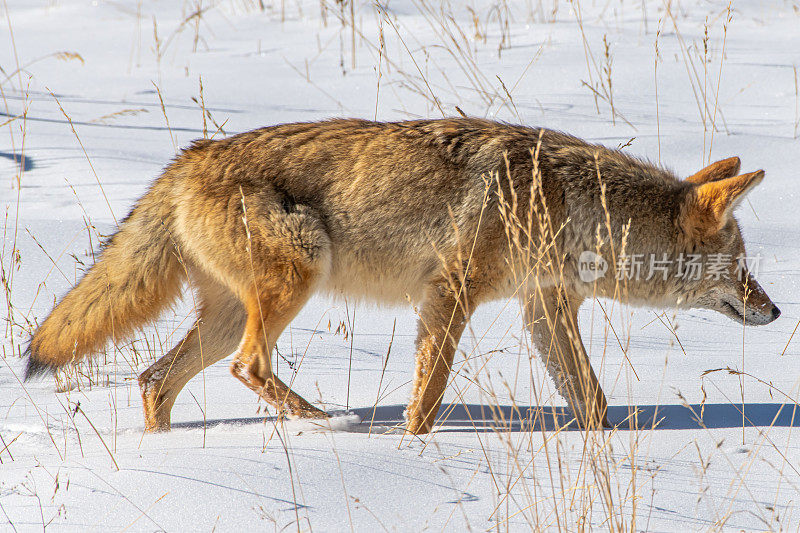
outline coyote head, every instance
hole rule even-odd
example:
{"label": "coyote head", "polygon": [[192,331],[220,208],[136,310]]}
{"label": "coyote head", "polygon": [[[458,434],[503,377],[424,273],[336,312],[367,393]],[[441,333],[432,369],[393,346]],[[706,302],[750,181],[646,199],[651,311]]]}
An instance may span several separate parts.
{"label": "coyote head", "polygon": [[[780,316],[780,312],[748,270],[743,239],[737,222],[732,213],[735,207],[744,199],[745,195],[764,179],[764,170],[739,175],[740,162],[738,156],[714,163],[686,179],[692,186],[682,203],[679,218],[679,225],[684,235],[685,249],[702,258],[707,271],[700,281],[689,290],[685,301],[681,305],[715,310],[738,322],[748,325],[762,325],[770,323]],[[716,261],[714,275],[708,275],[708,269]]]}
{"label": "coyote head", "polygon": [[[763,180],[763,170],[739,175],[739,158],[734,157],[713,164],[682,181],[667,171],[637,163],[629,167],[644,173],[644,178],[633,180],[624,178],[625,174],[607,165],[609,207],[611,226],[628,228],[624,238],[617,236],[617,255],[610,258],[607,247],[602,256],[589,250],[576,257],[578,290],[593,291],[583,295],[590,297],[596,294],[620,298],[631,304],[661,307],[700,308],[715,310],[740,323],[748,325],[763,325],[773,321],[781,314],[750,272],[754,260],[747,258],[742,235],[732,212],[749,191]],[[625,160],[618,158],[613,160],[620,168]]]}

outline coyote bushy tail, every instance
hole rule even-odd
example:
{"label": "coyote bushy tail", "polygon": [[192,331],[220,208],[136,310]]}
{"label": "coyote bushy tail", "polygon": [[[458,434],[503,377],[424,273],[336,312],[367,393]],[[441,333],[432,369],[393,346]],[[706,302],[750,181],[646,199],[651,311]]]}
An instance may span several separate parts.
{"label": "coyote bushy tail", "polygon": [[56,306],[34,334],[28,348],[29,359],[26,374],[27,379],[81,359],[103,348],[109,339],[120,340],[153,318],[179,294],[185,273],[169,230],[171,213],[155,186],[143,197],[104,248],[99,259],[86,273],[81,280]]}

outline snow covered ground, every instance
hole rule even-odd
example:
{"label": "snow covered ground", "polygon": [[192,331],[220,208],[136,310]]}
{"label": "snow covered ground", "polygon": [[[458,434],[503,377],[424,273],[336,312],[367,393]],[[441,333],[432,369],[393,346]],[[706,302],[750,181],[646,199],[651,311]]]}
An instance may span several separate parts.
{"label": "snow covered ground", "polygon": [[[652,531],[799,528],[800,443],[793,429],[798,387],[800,339],[791,339],[800,318],[800,229],[794,221],[800,194],[799,100],[800,4],[797,0],[728,3],[715,1],[395,0],[338,4],[323,0],[226,0],[168,1],[9,0],[0,7],[0,193],[4,206],[3,270],[5,334],[0,372],[0,530],[359,530],[424,530],[631,529]],[[136,375],[179,339],[194,316],[191,295],[127,346],[110,347],[79,386],[59,393],[51,380],[22,384],[24,347],[31,329],[92,262],[92,252],[179,148],[204,134],[222,136],[264,125],[339,116],[390,119],[457,115],[456,105],[467,114],[555,128],[662,162],[686,176],[713,160],[739,154],[745,170],[766,169],[767,177],[738,212],[750,256],[760,256],[759,280],[784,314],[773,325],[746,329],[715,313],[632,309],[605,301],[584,305],[579,319],[619,430],[588,436],[571,428],[525,428],[512,406],[563,415],[563,405],[530,349],[515,300],[480,307],[463,339],[438,432],[419,439],[395,430],[409,393],[416,325],[413,308],[382,309],[316,297],[279,340],[278,372],[294,380],[294,389],[330,410],[353,413],[333,419],[333,431],[298,422],[277,423],[220,362],[190,383],[173,409],[173,432],[144,435]],[[638,405],[640,429],[632,429],[625,417]],[[745,375],[703,371],[726,367],[745,371]]]}

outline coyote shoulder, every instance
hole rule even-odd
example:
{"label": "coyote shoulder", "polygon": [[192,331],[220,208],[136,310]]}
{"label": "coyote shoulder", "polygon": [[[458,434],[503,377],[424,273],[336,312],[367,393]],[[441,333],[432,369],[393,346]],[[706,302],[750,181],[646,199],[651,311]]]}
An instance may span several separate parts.
{"label": "coyote shoulder", "polygon": [[[325,413],[288,388],[273,371],[271,353],[280,334],[315,291],[392,303],[411,300],[420,306],[415,370],[406,428],[415,434],[430,431],[440,405],[458,341],[473,310],[484,301],[515,296],[522,300],[533,340],[550,374],[583,428],[608,424],[606,400],[578,333],[577,310],[583,300],[600,295],[652,306],[714,309],[743,324],[767,324],[780,313],[742,264],[744,244],[732,210],[764,176],[764,171],[739,174],[739,158],[722,160],[683,180],[663,168],[559,132],[468,118],[382,123],[346,119],[272,126],[214,141],[201,139],[182,152],[140,199],[83,279],[58,303],[30,340],[27,378],[82,359],[155,319],[189,281],[199,296],[199,318],[184,339],[139,376],[147,430],[169,430],[171,408],[182,387],[203,368],[233,353],[232,374],[277,409],[302,417],[325,417]],[[684,276],[682,257],[717,258],[716,275]],[[631,275],[619,265],[636,256],[661,260],[659,275]]]}

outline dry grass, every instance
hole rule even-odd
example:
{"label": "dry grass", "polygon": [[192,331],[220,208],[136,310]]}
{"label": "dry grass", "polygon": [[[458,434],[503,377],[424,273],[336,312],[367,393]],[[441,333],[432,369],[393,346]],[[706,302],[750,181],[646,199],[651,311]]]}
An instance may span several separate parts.
{"label": "dry grass", "polygon": [[[490,323],[504,332],[491,350],[479,350],[489,332],[469,329],[462,346],[473,344],[455,364],[447,393],[457,399],[440,413],[440,423],[446,423],[456,405],[477,394],[492,419],[488,432],[481,421],[474,421],[475,449],[495,491],[495,510],[488,516],[470,516],[459,499],[449,519],[460,510],[466,524],[508,531],[522,520],[530,529],[645,531],[656,499],[654,483],[662,468],[653,464],[649,449],[658,437],[658,417],[642,421],[632,400],[629,417],[612,430],[568,431],[569,423],[548,408],[556,393],[540,371],[541,361],[520,323],[499,327],[500,313]],[[415,0],[414,6],[429,28],[426,38],[416,36],[383,4],[319,1],[321,22],[338,21],[341,70],[360,68],[359,46],[372,56],[375,66],[375,118],[379,118],[379,98],[396,98],[403,91],[423,97],[429,109],[395,109],[396,113],[450,115],[468,100],[471,114],[495,116],[505,109],[521,120],[513,95],[523,77],[548,44],[538,49],[518,79],[509,88],[498,75],[484,71],[478,52],[489,48],[500,57],[512,45],[515,10],[504,0],[495,1],[488,10],[449,4]],[[113,433],[103,433],[80,406],[79,392],[97,387],[120,388],[120,395],[137,387],[129,380],[165,352],[195,316],[194,310],[169,325],[147,330],[127,344],[111,347],[102,356],[58,372],[56,383],[70,427],[52,431],[42,412],[38,413],[59,458],[67,456],[66,432],[75,432],[79,443],[85,438],[75,420],[78,415],[90,425],[116,467],[116,402],[111,410]],[[702,43],[686,42],[674,2],[666,2],[655,38],[653,73],[658,88],[659,42],[663,25],[671,23],[691,87],[704,133],[703,156],[710,159],[715,134],[728,132],[719,97],[728,27],[734,20],[730,3],[718,23],[708,20]],[[556,237],[562,229],[553,225],[545,204],[531,202],[526,211],[515,196],[504,197],[500,185],[509,175],[486,176],[486,196],[499,191],[500,216],[505,220],[507,244],[515,260],[509,265],[520,292],[541,275],[563,280],[563,251],[557,249]],[[757,427],[743,466],[734,465],[724,452],[697,453],[698,501],[713,508],[711,530],[725,530],[737,497],[748,493],[748,473],[766,448],[786,459],[775,467],[776,502],[785,485],[795,490],[798,473],[770,433],[774,426]],[[614,49],[611,38],[604,34],[601,51],[596,56],[586,34],[580,1],[529,1],[522,15],[538,23],[553,23],[560,12],[571,10],[581,34],[588,81],[580,80],[591,92],[598,114],[605,113],[612,127],[618,118],[636,129],[618,110],[626,104],[615,97],[613,81]],[[25,169],[20,165],[14,180],[17,198],[12,216],[6,209],[0,264],[7,305],[3,359],[19,357],[38,319],[32,311],[36,298],[26,310],[15,307],[14,283],[23,261],[17,239],[24,229],[20,222],[20,194]],[[639,378],[627,355],[633,334],[623,284],[618,285],[619,301],[591,303],[592,323],[601,322],[603,344],[590,346],[594,367],[601,370],[604,382],[621,380],[624,386]],[[80,55],[58,52],[31,61],[4,74],[0,93],[8,120],[0,126],[9,134],[11,151],[24,161],[27,126],[29,72],[34,64],[50,59],[83,61]],[[156,17],[152,16],[152,51],[159,80],[153,83],[174,149],[178,149],[161,88],[162,60],[185,31],[195,53],[203,42],[204,17],[215,4],[185,1],[186,17],[163,39]],[[302,484],[295,468],[294,445],[298,440],[276,417],[266,417],[264,448],[275,443],[284,451],[294,505],[293,530],[311,529],[314,520],[302,503]],[[744,382],[770,389],[792,410],[798,406],[791,394],[746,371],[743,345],[740,369],[715,369],[703,375],[703,387],[717,370],[741,381],[741,397],[730,404],[744,403]],[[726,497],[716,501],[708,488],[707,471],[711,461],[728,461],[733,473]],[[54,264],[49,272],[74,283],[86,266],[76,256],[72,275],[61,271],[62,257],[82,234],[64,237],[66,244],[62,250],[43,250]],[[283,22],[301,8],[298,2],[233,1],[234,9],[256,12],[273,8]],[[330,445],[338,467],[351,530],[353,512],[362,507],[382,525],[380,512],[350,498],[334,434],[329,433]],[[227,134],[206,106],[202,78],[198,76],[199,93],[193,100],[201,110],[203,138]],[[332,333],[350,343],[350,364],[362,313],[346,304],[345,321]],[[398,445],[416,448],[421,455],[447,441],[447,433],[433,433],[418,439],[401,436]],[[376,407],[392,392],[383,383],[396,333],[393,327],[377,382]],[[52,94],[104,194],[102,182],[67,111]],[[771,515],[753,498],[753,510],[769,529],[789,525],[775,513]],[[596,232],[597,250],[613,247],[609,215]],[[683,351],[675,316],[662,313],[653,320],[668,330]],[[14,460],[15,436],[0,435],[0,462]],[[12,113],[3,91],[9,87],[26,96],[20,113]],[[489,370],[498,354],[516,354],[516,363],[495,374]],[[85,212],[85,234],[91,250],[103,239]],[[535,168],[531,197],[542,198],[537,148],[530,154]],[[298,358],[285,359],[295,381],[311,342],[310,338]],[[308,63],[296,73],[336,102],[336,95],[312,81]],[[626,358],[615,375],[605,356],[619,349]],[[31,485],[28,490],[38,499],[43,528],[48,524],[39,496],[45,488]],[[716,441],[714,431],[703,426],[703,411],[696,414],[702,435]],[[742,439],[753,424],[742,410]],[[518,293],[503,308],[521,307]],[[793,135],[797,137],[800,113],[796,104]],[[661,129],[656,95],[656,108],[660,155]],[[798,74],[794,67],[794,91],[798,103]],[[294,339],[288,339],[288,354],[296,354]],[[466,269],[452,284],[462,288]],[[345,408],[350,408],[350,368]],[[472,250],[464,250],[464,264],[469,266]],[[20,394],[29,396],[24,383],[19,379]],[[137,25],[142,21],[141,2],[137,6]],[[262,508],[264,520],[278,521]],[[142,111],[127,108],[114,116]],[[205,398],[198,405],[205,420]],[[624,245],[611,256],[624,254]],[[691,409],[681,394],[678,399]]]}

